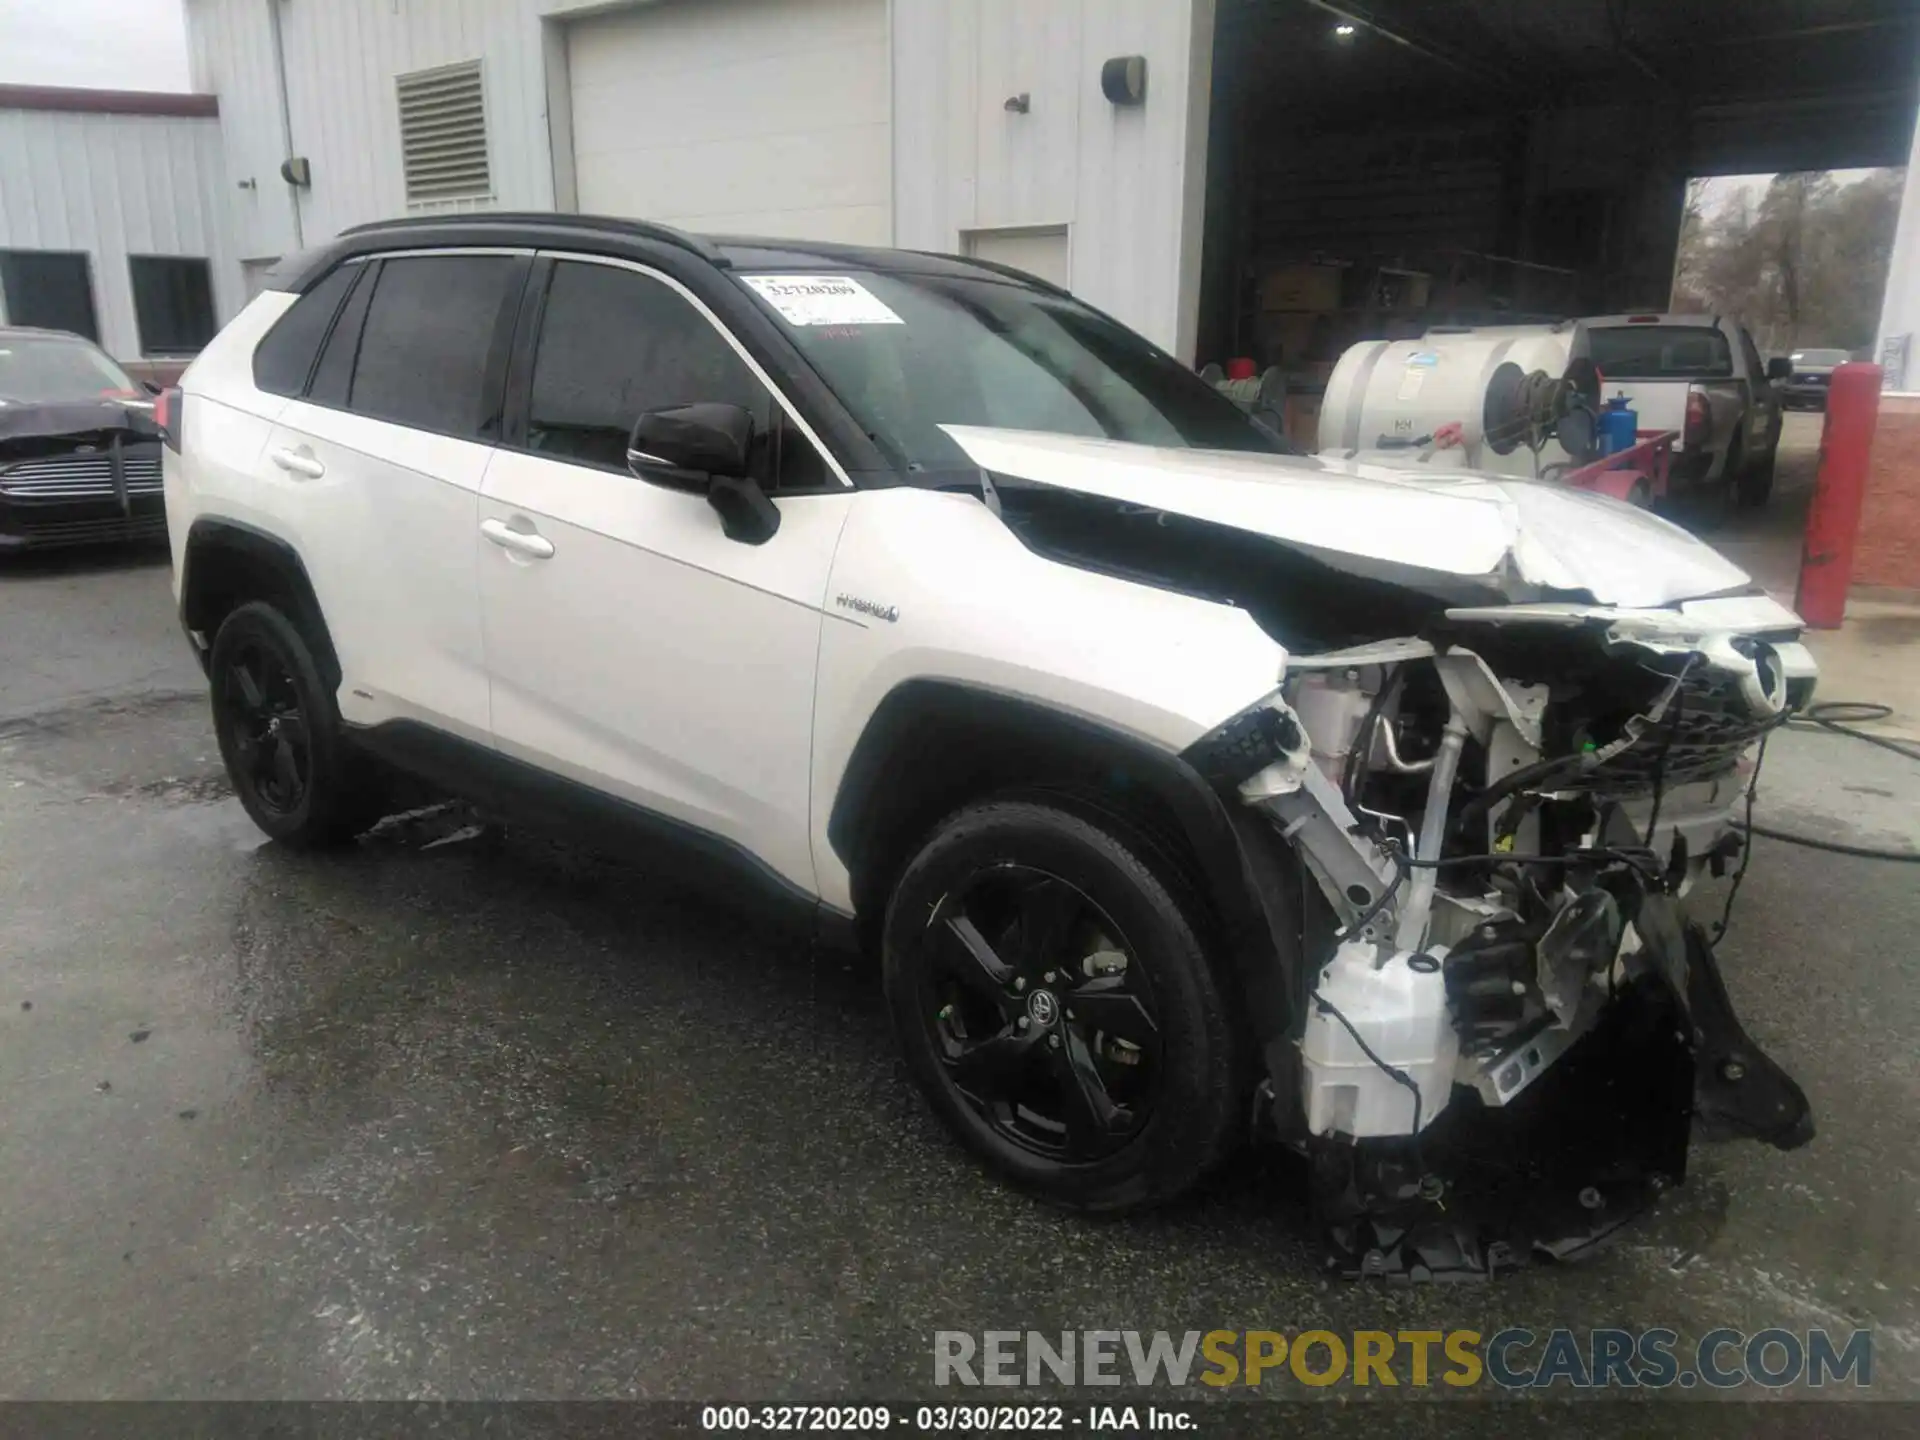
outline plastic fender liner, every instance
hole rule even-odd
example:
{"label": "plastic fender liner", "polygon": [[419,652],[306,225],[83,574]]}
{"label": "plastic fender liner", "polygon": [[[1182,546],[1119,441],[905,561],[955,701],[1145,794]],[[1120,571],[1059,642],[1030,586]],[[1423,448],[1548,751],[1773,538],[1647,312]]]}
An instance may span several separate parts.
{"label": "plastic fender liner", "polygon": [[[180,620],[186,632],[203,631],[210,645],[220,615],[219,601],[261,598],[278,600],[310,644],[321,676],[334,689],[341,683],[342,671],[314,589],[303,562],[290,544],[267,532],[231,519],[204,517],[193,521],[185,548],[180,587]],[[228,581],[239,581],[248,594],[229,593]],[[204,668],[208,657],[196,643],[195,650]]]}
{"label": "plastic fender liner", "polygon": [[1288,1045],[1299,1018],[1294,996],[1301,993],[1299,889],[1289,852],[1249,817],[1235,816],[1187,760],[1076,714],[958,681],[919,679],[900,683],[877,707],[849,758],[826,825],[829,842],[852,876],[855,905],[863,922],[877,923],[891,879],[905,865],[915,842],[956,807],[984,791],[1023,785],[1056,789],[1137,822],[1144,815],[1172,833],[1147,837],[1185,848],[1189,860],[1171,857],[1211,909],[1244,1000],[1247,1020],[1277,1080],[1295,1069]]}

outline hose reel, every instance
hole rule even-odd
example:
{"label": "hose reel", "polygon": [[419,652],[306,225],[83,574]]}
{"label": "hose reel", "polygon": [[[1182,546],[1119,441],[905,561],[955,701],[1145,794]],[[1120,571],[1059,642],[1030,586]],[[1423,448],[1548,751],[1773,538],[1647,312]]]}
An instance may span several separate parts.
{"label": "hose reel", "polygon": [[1496,454],[1507,455],[1522,447],[1538,453],[1551,439],[1581,463],[1598,456],[1597,416],[1601,385],[1599,372],[1589,359],[1574,359],[1564,376],[1555,377],[1542,370],[1526,371],[1510,360],[1497,365],[1488,381],[1483,408],[1483,430],[1486,442]]}

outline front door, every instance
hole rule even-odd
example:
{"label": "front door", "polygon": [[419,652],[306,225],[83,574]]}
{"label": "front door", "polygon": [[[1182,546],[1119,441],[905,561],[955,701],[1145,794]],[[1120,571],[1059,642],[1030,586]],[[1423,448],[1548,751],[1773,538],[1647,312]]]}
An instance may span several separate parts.
{"label": "front door", "polygon": [[[809,831],[809,774],[816,661],[828,573],[852,492],[711,312],[670,278],[624,261],[557,258],[541,261],[532,281],[538,324],[524,396],[524,428],[492,458],[480,496],[480,588],[495,742],[503,752],[675,820],[746,853],[791,885],[813,894]],[[756,419],[755,469],[781,513],[779,530],[762,545],[729,540],[704,494],[634,477],[625,462],[628,432],[643,411],[703,401],[744,405]]]}

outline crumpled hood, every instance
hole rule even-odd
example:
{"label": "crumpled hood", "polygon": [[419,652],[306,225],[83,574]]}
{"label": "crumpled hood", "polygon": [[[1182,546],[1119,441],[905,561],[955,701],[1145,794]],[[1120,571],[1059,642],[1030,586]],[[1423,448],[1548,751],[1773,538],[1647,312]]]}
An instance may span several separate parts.
{"label": "crumpled hood", "polygon": [[1358,557],[1374,575],[1394,567],[1478,580],[1512,594],[1518,588],[1584,594],[1605,605],[1643,608],[1746,589],[1748,575],[1697,538],[1657,516],[1615,500],[1555,484],[1460,472],[1425,473],[1417,464],[1396,468],[1339,459],[1176,449],[1046,433],[947,425],[943,429],[984,470],[1263,534],[1329,558]]}
{"label": "crumpled hood", "polygon": [[48,402],[23,401],[0,396],[0,441],[81,434],[112,430],[128,430],[157,440],[159,433],[151,414],[151,404],[114,397]]}

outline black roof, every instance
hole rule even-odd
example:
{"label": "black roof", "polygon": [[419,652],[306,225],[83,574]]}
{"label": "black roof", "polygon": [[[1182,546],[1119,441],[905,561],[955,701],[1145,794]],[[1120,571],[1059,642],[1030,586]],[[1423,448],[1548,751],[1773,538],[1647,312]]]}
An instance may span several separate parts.
{"label": "black roof", "polygon": [[320,247],[286,258],[267,276],[267,288],[302,292],[342,260],[415,246],[506,245],[549,248],[567,246],[594,253],[642,259],[656,256],[663,245],[717,268],[792,270],[859,268],[908,273],[980,276],[985,273],[1051,290],[1057,288],[1007,266],[961,257],[883,247],[775,238],[700,235],[643,220],[549,212],[480,212],[450,216],[409,217],[355,226]]}

